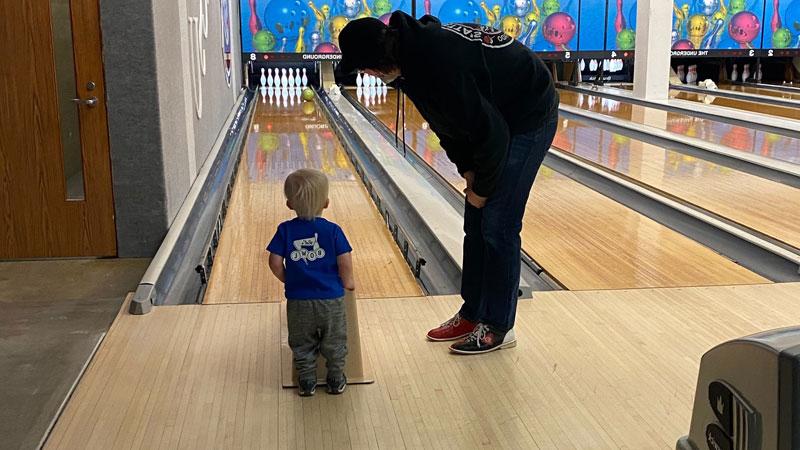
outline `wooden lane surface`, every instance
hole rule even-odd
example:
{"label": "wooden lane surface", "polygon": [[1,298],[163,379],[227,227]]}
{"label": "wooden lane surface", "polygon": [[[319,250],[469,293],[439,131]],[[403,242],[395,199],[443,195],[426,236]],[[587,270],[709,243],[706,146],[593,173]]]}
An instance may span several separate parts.
{"label": "wooden lane surface", "polygon": [[286,208],[282,182],[290,172],[305,166],[322,170],[330,180],[330,206],[322,215],[341,226],[353,248],[357,292],[359,297],[402,297],[423,295],[382,219],[336,138],[320,111],[311,103],[285,108],[259,103],[248,135],[228,213],[204,303],[278,302],[283,299],[283,285],[274,278],[268,267],[265,249],[279,223],[294,217],[294,213]]}
{"label": "wooden lane surface", "polygon": [[[684,236],[546,167],[540,170],[527,206],[522,233],[523,249],[549,272],[568,288],[573,290],[760,283],[766,280]],[[464,182],[447,158],[438,141],[411,102],[407,100],[406,125],[406,142],[453,185],[460,189],[464,188]],[[385,102],[370,107],[383,122],[394,128],[396,98],[390,94]]]}
{"label": "wooden lane surface", "polygon": [[699,94],[688,92],[674,90],[670,90],[670,97],[676,99],[685,100],[718,106],[732,108],[746,111],[772,115],[778,117],[796,120],[800,120],[800,108],[772,105],[753,101],[749,101],[717,96],[713,96],[713,94]]}
{"label": "wooden lane surface", "polygon": [[518,347],[476,357],[457,357],[447,353],[447,343],[431,343],[422,338],[428,328],[449,317],[461,302],[456,296],[360,301],[360,328],[365,351],[373,367],[376,384],[350,386],[342,396],[330,396],[319,390],[314,398],[298,398],[296,391],[280,388],[280,304],[194,305],[159,307],[146,316],[128,316],[124,307],[45,444],[46,449],[141,449],[170,448],[203,449],[385,448],[634,449],[674,448],[675,441],[688,430],[701,355],[719,343],[764,330],[795,325],[800,301],[800,284],[773,285],[649,290],[538,293],[536,301],[520,301],[516,324]]}
{"label": "wooden lane surface", "polygon": [[742,85],[726,84],[728,83],[719,85],[720,88],[733,91],[745,93],[779,98],[789,100],[800,101],[800,92],[783,91],[781,90],[762,87],[758,87],[747,85]]}
{"label": "wooden lane surface", "polygon": [[[792,163],[800,164],[800,140],[785,136],[745,127],[683,114],[665,111],[592,95],[565,90],[558,90],[563,104],[624,120],[656,127],[672,132],[724,145],[732,149]],[[649,120],[655,115],[659,120]]]}
{"label": "wooden lane surface", "polygon": [[559,125],[560,142],[554,146],[567,151],[673,196],[772,237],[796,248],[800,248],[800,190],[792,187],[719,165],[658,146],[590,126],[578,121],[562,121]]}
{"label": "wooden lane surface", "polygon": [[[800,108],[779,106],[761,103],[757,101],[750,101],[717,96],[710,94],[702,94],[685,91],[670,89],[669,94],[671,98],[690,101],[717,106],[731,108],[758,113],[771,115],[787,119],[800,120]],[[623,89],[633,90],[632,84],[623,84],[614,87]]]}

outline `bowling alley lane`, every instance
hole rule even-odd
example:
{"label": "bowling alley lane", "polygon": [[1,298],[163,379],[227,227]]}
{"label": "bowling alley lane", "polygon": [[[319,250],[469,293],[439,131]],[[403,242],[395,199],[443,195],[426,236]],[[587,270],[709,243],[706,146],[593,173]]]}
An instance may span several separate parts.
{"label": "bowling alley lane", "polygon": [[800,140],[782,135],[731,124],[673,112],[668,112],[594,95],[564,90],[560,90],[561,103],[612,117],[660,128],[667,131],[724,145],[735,150],[791,163],[800,164]]}
{"label": "bowling alley lane", "polygon": [[[765,114],[787,119],[800,120],[800,108],[779,106],[753,101],[742,100],[718,96],[714,96],[713,93],[707,94],[702,94],[678,90],[674,89],[670,89],[669,94],[670,98],[695,102],[722,107],[737,109],[750,112]],[[632,84],[622,84],[614,87],[631,90],[633,89]]]}
{"label": "bowling alley lane", "polygon": [[772,237],[800,250],[800,223],[797,219],[800,211],[800,190],[658,146],[597,128],[576,120],[562,120],[559,125],[558,138],[555,147],[631,178],[635,181],[702,208]]}
{"label": "bowling alley lane", "polygon": [[787,91],[785,90],[773,89],[766,87],[762,87],[768,85],[756,86],[724,83],[718,86],[722,89],[750,94],[766,96],[795,101],[800,101],[800,91],[796,92]]}
{"label": "bowling alley lane", "polygon": [[672,89],[669,94],[671,98],[690,101],[717,106],[737,109],[745,111],[760,113],[788,119],[800,120],[800,108],[779,106],[755,101],[749,101],[718,96],[711,94],[700,94],[689,92],[680,91]]}
{"label": "bowling alley lane", "polygon": [[[544,166],[540,171],[527,207],[522,234],[523,249],[549,273],[569,289],[577,290],[761,283],[764,279],[684,236]],[[464,182],[439,145],[437,138],[411,102],[406,100],[406,143],[429,164],[455,187],[463,190]],[[390,92],[385,102],[369,104],[369,108],[383,122],[394,130],[396,105],[395,94]],[[369,102],[362,96],[362,104]]]}
{"label": "bowling alley lane", "polygon": [[299,168],[317,168],[328,176],[330,205],[322,215],[342,227],[353,249],[357,296],[364,298],[419,296],[422,292],[367,192],[323,114],[315,102],[294,101],[295,105],[283,106],[284,102],[259,98],[243,152],[227,218],[224,225],[214,267],[204,303],[241,303],[276,302],[283,299],[283,285],[275,279],[268,267],[265,249],[279,223],[295,216],[285,205],[283,182],[288,174]]}

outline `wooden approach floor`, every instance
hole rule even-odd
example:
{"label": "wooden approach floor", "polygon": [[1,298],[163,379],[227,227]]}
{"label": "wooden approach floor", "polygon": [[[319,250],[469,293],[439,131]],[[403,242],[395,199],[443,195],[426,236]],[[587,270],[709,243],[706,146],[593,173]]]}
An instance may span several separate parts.
{"label": "wooden approach floor", "polygon": [[461,357],[447,353],[446,344],[426,342],[423,332],[451,315],[460,302],[455,297],[359,300],[362,339],[377,383],[350,387],[342,396],[301,397],[280,387],[280,305],[274,303],[178,306],[159,307],[146,316],[130,316],[124,307],[45,445],[47,449],[182,448],[310,448],[434,448],[669,449],[688,429],[700,356],[717,343],[759,331],[796,324],[800,316],[800,283],[750,286],[543,293],[520,303],[516,329],[519,346],[483,356]]}

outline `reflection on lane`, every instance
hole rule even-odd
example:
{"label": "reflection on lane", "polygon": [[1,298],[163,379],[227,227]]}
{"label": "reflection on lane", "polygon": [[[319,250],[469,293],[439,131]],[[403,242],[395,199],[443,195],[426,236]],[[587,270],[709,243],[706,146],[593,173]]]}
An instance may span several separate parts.
{"label": "reflection on lane", "polygon": [[599,165],[609,168],[653,188],[727,218],[782,241],[800,249],[800,222],[796,220],[800,205],[800,190],[675,151],[593,127],[579,121],[562,120],[559,124],[559,129],[554,147],[573,153]]}
{"label": "reflection on lane", "polygon": [[672,112],[668,112],[594,95],[561,90],[559,92],[563,104],[637,123],[657,127],[675,133],[712,142],[718,143],[739,151],[796,164],[800,164],[800,140],[785,136],[721,122]]}
{"label": "reflection on lane", "polygon": [[800,101],[800,92],[794,93],[796,92],[785,91],[774,89],[764,88],[752,86],[725,84],[721,84],[720,88],[732,91],[765,96],[779,98],[789,100]]}

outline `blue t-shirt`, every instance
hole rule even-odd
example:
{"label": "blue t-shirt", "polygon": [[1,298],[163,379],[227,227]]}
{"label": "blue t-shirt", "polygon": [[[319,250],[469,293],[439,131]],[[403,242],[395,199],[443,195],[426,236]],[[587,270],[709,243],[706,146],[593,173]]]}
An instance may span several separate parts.
{"label": "blue t-shirt", "polygon": [[282,256],[285,262],[286,269],[285,298],[292,300],[315,299],[333,299],[341,297],[345,294],[338,270],[337,256],[353,251],[343,232],[339,226],[323,218],[318,217],[313,220],[307,220],[296,218],[280,224],[275,235],[267,247],[267,251]]}

